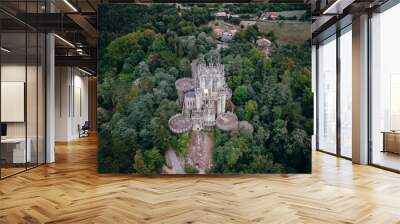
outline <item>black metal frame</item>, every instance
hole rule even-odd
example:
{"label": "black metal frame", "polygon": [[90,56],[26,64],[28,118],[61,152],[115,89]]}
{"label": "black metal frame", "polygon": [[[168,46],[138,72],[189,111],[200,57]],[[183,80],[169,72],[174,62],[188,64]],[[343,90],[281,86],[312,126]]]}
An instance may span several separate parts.
{"label": "black metal frame", "polygon": [[368,91],[367,100],[367,118],[368,122],[367,127],[367,132],[368,138],[367,136],[368,146],[368,154],[367,159],[368,164],[372,164],[372,156],[373,152],[372,145],[372,112],[371,114],[372,109],[372,105],[371,100],[372,100],[371,93],[372,88],[371,77],[372,66],[371,62],[372,50],[372,45],[371,38],[372,40],[371,25],[372,14],[370,11],[368,14],[368,20],[367,41],[368,50],[367,57],[367,62],[368,66],[367,73],[367,93]]}
{"label": "black metal frame", "polygon": [[340,85],[341,77],[340,52],[340,47],[341,41],[340,39],[341,35],[341,31],[338,26],[336,33],[336,154],[340,156],[341,156],[341,110],[340,106],[341,102]]}
{"label": "black metal frame", "polygon": [[[24,96],[24,109],[25,131],[25,169],[14,173],[7,176],[2,176],[1,167],[0,170],[0,180],[2,180],[26,171],[37,167],[47,163],[47,33],[42,32],[24,23],[25,30],[22,32],[25,36],[25,73]],[[27,96],[28,66],[28,33],[31,33],[32,30],[36,35],[36,105],[37,103],[36,112],[36,141],[37,145],[36,150],[36,162],[32,166],[28,166],[27,157],[28,157],[27,153],[28,142],[27,144],[28,136],[28,127],[27,120],[28,122],[27,101]],[[42,155],[44,160],[42,163],[39,163],[39,97],[39,37],[39,33],[43,33],[44,35],[42,40],[42,44],[44,44],[44,51],[40,51],[45,55],[42,55],[42,60],[44,60],[44,63],[42,71],[43,76],[42,81],[44,85],[44,95],[43,104],[44,114],[42,122],[44,123],[44,133],[43,139],[44,143],[43,148],[44,155]],[[39,0],[36,0],[36,10],[38,13],[39,7]],[[0,69],[2,65],[2,57],[0,53]],[[1,41],[2,33],[5,33],[0,31],[0,45],[2,45]],[[27,0],[25,0],[25,11],[27,11]],[[1,81],[1,68],[0,70],[0,83]],[[0,156],[1,154],[1,143],[0,145]],[[1,96],[1,91],[0,92],[0,98]],[[1,114],[0,119],[1,121]],[[47,12],[47,6],[46,9]],[[1,84],[0,89],[1,90]]]}
{"label": "black metal frame", "polygon": [[[340,59],[341,61],[340,54],[340,38],[343,33],[341,32],[349,26],[353,24],[351,23],[340,28],[339,24],[334,24],[336,32],[330,35],[319,41],[316,45],[316,150],[327,154],[332,155],[349,160],[352,160],[352,158],[342,155],[341,150],[341,128],[340,105],[341,101],[340,92],[341,70]],[[319,102],[318,97],[319,99],[319,51],[318,51],[320,43],[321,43],[332,37],[335,34],[336,48],[336,152],[334,153],[327,151],[323,149],[320,149],[319,144]]]}

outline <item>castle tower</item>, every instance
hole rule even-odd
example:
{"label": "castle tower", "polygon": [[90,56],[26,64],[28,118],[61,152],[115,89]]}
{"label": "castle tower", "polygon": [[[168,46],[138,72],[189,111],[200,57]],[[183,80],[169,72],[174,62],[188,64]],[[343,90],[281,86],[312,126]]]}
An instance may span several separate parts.
{"label": "castle tower", "polygon": [[210,105],[206,107],[204,115],[205,124],[209,126],[213,125],[213,124],[215,120],[215,111],[214,107],[213,107]]}
{"label": "castle tower", "polygon": [[200,85],[200,89],[205,89],[206,87],[206,76],[203,74],[202,73],[199,77],[200,81],[199,79]]}
{"label": "castle tower", "polygon": [[213,92],[213,78],[211,74],[208,74],[207,79],[207,87],[206,85],[207,89],[209,89],[210,92]]}
{"label": "castle tower", "polygon": [[221,96],[221,113],[225,113],[226,99],[226,95],[224,92]]}
{"label": "castle tower", "polygon": [[217,107],[217,114],[220,114],[222,110],[222,100],[221,96],[218,96]]}
{"label": "castle tower", "polygon": [[201,110],[202,102],[202,94],[201,89],[197,88],[195,91],[195,97],[196,105],[196,109],[197,111]]}

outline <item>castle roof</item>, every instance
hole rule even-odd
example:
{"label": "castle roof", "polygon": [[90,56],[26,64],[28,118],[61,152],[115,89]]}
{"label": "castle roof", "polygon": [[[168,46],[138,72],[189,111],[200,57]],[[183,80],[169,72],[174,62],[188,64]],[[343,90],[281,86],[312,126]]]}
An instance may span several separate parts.
{"label": "castle roof", "polygon": [[193,80],[192,78],[180,78],[182,79],[178,79],[175,83],[176,89],[179,91],[188,92],[186,91],[192,90],[194,89],[194,85]]}

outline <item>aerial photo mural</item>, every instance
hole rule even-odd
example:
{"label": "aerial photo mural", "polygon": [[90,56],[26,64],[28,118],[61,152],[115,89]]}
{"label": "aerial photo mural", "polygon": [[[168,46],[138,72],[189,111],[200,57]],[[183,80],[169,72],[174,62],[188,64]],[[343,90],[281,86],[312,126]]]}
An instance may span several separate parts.
{"label": "aerial photo mural", "polygon": [[311,173],[311,137],[313,130],[313,96],[311,88],[311,17],[309,5],[303,4],[171,4],[104,4],[99,7],[98,80],[98,172],[103,173],[134,173],[147,175],[162,174],[204,174]]}

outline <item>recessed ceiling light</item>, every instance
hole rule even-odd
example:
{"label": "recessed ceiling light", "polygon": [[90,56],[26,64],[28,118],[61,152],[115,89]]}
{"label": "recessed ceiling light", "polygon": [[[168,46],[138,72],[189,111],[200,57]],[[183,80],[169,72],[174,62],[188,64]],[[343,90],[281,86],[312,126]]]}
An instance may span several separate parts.
{"label": "recessed ceiling light", "polygon": [[0,47],[1,51],[3,51],[7,53],[10,53],[12,51],[4,47],[1,47],[1,49]]}
{"label": "recessed ceiling light", "polygon": [[79,70],[84,73],[90,76],[91,76],[94,75],[89,72],[85,70],[78,67],[78,71]]}
{"label": "recessed ceiling light", "polygon": [[346,8],[354,2],[356,1],[354,0],[337,0],[332,3],[322,14],[327,15],[333,14],[334,15],[338,15],[342,14],[344,9]]}
{"label": "recessed ceiling light", "polygon": [[62,37],[56,34],[53,35],[63,42],[73,48],[75,48],[75,44],[74,46],[73,44]]}
{"label": "recessed ceiling light", "polygon": [[65,4],[67,4],[74,12],[78,12],[78,10],[67,0],[63,0]]}

